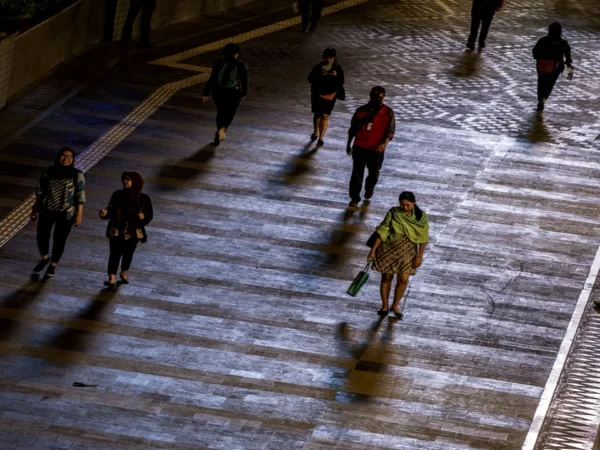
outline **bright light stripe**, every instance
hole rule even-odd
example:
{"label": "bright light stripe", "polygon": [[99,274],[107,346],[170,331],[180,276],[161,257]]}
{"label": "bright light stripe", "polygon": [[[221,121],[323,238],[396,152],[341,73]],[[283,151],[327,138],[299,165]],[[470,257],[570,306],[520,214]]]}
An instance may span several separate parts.
{"label": "bright light stripe", "polygon": [[576,305],[551,372],[546,384],[524,443],[521,450],[533,450],[535,446],[552,400],[557,387],[570,350],[587,304],[600,269],[600,247],[599,247],[587,278]]}

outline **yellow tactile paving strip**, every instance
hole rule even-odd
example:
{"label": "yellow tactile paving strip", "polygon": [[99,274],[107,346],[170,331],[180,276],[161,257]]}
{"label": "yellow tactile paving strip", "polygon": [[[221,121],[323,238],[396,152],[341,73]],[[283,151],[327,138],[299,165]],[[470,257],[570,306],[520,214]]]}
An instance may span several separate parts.
{"label": "yellow tactile paving strip", "polygon": [[[301,20],[299,16],[245,33],[208,44],[164,58],[152,61],[151,64],[189,70],[200,74],[175,82],[166,84],[157,89],[153,94],[137,106],[118,123],[111,128],[77,157],[76,166],[85,173],[121,143],[179,90],[207,81],[210,72],[210,68],[183,63],[179,62],[221,48],[228,42],[242,42],[263,36],[299,24]],[[29,222],[30,211],[34,201],[33,193],[5,217],[0,223],[0,248],[4,245]],[[364,3],[370,0],[349,0],[324,8],[322,15],[327,15]]]}

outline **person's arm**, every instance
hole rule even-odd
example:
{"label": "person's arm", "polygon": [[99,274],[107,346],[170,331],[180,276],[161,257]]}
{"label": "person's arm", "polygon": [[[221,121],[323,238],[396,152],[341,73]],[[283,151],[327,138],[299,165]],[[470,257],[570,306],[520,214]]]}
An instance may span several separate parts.
{"label": "person's arm", "polygon": [[423,244],[418,244],[418,253],[414,260],[413,261],[413,268],[417,268],[421,266],[425,248],[427,244],[425,243],[421,243]]}
{"label": "person's arm", "polygon": [[571,50],[570,46],[566,40],[564,40],[563,43],[563,50],[565,58],[565,62],[568,67],[572,67],[572,63]]}
{"label": "person's arm", "polygon": [[532,51],[533,55],[533,58],[537,60],[540,59],[540,51],[542,46],[541,42],[541,38],[535,45]]}
{"label": "person's arm", "polygon": [[504,0],[498,0],[497,3],[496,11],[498,12],[502,9],[504,4]]}
{"label": "person's arm", "polygon": [[396,127],[395,116],[393,109],[389,108],[390,112],[390,119],[386,130],[383,136],[383,141],[379,146],[378,151],[382,153],[384,152],[389,142],[393,139],[395,132]]}
{"label": "person's arm", "polygon": [[83,172],[78,172],[75,187],[74,200],[76,212],[75,213],[74,225],[77,227],[82,224],[83,215],[83,211],[84,205],[86,201],[85,192],[85,178]]}
{"label": "person's arm", "polygon": [[308,76],[308,82],[312,85],[317,84],[321,75],[321,65],[317,63],[311,70]]}
{"label": "person's arm", "polygon": [[242,66],[241,75],[241,95],[242,99],[246,97],[248,92],[249,84],[249,72],[248,67],[245,62],[241,62],[241,68]]}
{"label": "person's arm", "polygon": [[344,72],[341,66],[338,65],[336,69],[337,76],[336,74],[338,85],[343,86],[345,83],[345,77]]}
{"label": "person's arm", "polygon": [[376,251],[381,244],[382,242],[381,237],[378,235],[375,240],[374,244],[367,258],[368,261],[371,261],[375,259]]}
{"label": "person's arm", "polygon": [[116,201],[115,197],[117,194],[115,191],[111,196],[109,203],[106,208],[99,211],[99,215],[102,219],[107,220],[113,218],[114,216],[115,203]]}
{"label": "person's arm", "polygon": [[149,196],[145,196],[143,205],[142,212],[143,217],[139,218],[144,226],[149,224],[152,221],[153,217],[153,207]]}
{"label": "person's arm", "polygon": [[377,237],[369,255],[368,259],[372,259],[375,257],[375,253],[377,249],[382,242],[386,240],[389,235],[390,231],[390,224],[392,220],[393,214],[393,208],[388,211],[388,212],[381,223],[376,229]]}
{"label": "person's arm", "polygon": [[354,138],[359,130],[360,126],[360,122],[358,118],[358,109],[357,109],[352,118],[350,127],[348,131],[348,137],[346,149],[349,156],[352,152],[352,142]]}
{"label": "person's arm", "polygon": [[213,67],[208,81],[207,82],[203,90],[203,102],[207,101],[211,93],[217,82],[218,75],[219,71],[217,68],[220,64],[221,63],[216,63]]}
{"label": "person's arm", "polygon": [[37,220],[37,216],[43,200],[43,198],[46,194],[48,185],[48,177],[47,170],[44,170],[41,176],[36,189],[35,196],[35,200],[31,212],[30,216],[30,220],[35,221]]}

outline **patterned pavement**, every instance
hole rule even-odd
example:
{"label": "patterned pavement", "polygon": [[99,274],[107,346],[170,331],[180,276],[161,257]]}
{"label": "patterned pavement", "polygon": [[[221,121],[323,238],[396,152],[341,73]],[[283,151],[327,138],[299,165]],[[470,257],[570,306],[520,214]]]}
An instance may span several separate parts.
{"label": "patterned pavement", "polygon": [[[600,235],[598,121],[600,6],[594,1],[509,0],[494,22],[483,53],[464,52],[471,3],[466,0],[373,0],[326,17],[316,34],[304,35],[290,27],[246,41],[242,56],[251,69],[251,90],[224,144],[216,150],[204,145],[213,136],[213,110],[200,102],[202,84],[182,82],[198,75],[189,67],[209,67],[216,53],[191,52],[178,68],[151,63],[197,46],[192,42],[157,49],[152,55],[124,61],[14,141],[1,153],[4,208],[26,199],[37,174],[58,146],[69,143],[77,149],[101,149],[102,159],[87,155],[89,196],[84,225],[74,232],[55,279],[48,283],[25,278],[36,259],[31,224],[0,249],[0,448],[45,449],[173,448],[272,449],[518,449],[522,445],[598,247]],[[432,222],[432,241],[423,266],[411,281],[404,321],[377,320],[378,281],[375,275],[357,298],[346,297],[345,290],[366,256],[365,240],[403,189],[414,190]],[[131,284],[111,294],[100,290],[107,253],[102,224],[94,216],[115,187],[120,171],[134,167],[144,174],[156,211],[149,242],[136,253]],[[384,84],[398,120],[398,134],[387,151],[381,183],[372,202],[353,215],[345,211],[350,163],[343,150],[350,113],[365,101],[370,86]],[[347,75],[347,101],[336,105],[325,147],[315,152],[307,146],[310,124],[306,75],[326,46],[335,46]],[[577,70],[572,83],[561,77],[541,119],[535,113],[535,71],[530,49],[553,19],[561,19]],[[583,444],[580,424],[560,425],[561,414],[578,401],[581,389],[560,389],[548,423],[558,418],[557,428],[543,430],[542,441],[563,448],[591,445],[595,437],[589,424]],[[596,336],[590,308],[581,332]],[[114,126],[127,132],[109,142]],[[74,381],[95,387],[74,389]]]}

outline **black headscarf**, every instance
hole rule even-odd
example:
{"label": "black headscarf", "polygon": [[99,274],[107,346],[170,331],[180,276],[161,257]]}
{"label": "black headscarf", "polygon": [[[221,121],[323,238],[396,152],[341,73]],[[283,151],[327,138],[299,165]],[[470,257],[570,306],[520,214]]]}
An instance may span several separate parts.
{"label": "black headscarf", "polygon": [[[74,162],[76,154],[72,149],[67,147],[62,147],[58,152],[56,156],[54,161],[54,165],[48,169],[48,174],[51,179],[75,179],[79,171],[74,167]],[[71,152],[73,156],[73,160],[72,160],[70,165],[66,166],[61,164],[60,159],[65,152]]]}

